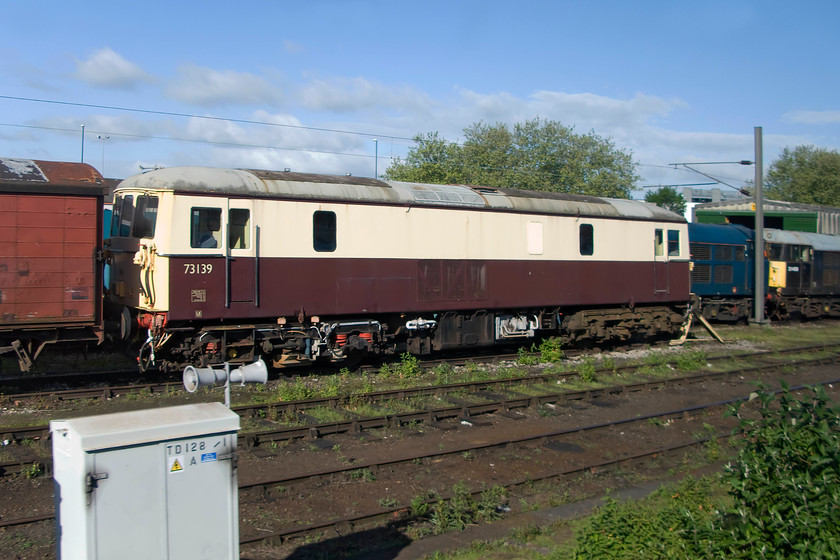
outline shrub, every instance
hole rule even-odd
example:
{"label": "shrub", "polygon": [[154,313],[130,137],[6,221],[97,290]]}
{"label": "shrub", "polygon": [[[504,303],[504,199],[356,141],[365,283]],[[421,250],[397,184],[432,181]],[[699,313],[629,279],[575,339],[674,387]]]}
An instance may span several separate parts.
{"label": "shrub", "polygon": [[812,396],[799,399],[794,397],[784,382],[777,400],[772,394],[760,392],[760,420],[742,418],[739,406],[732,407],[731,413],[741,418],[739,427],[745,438],[736,462],[729,466],[727,478],[732,488],[733,505],[721,527],[726,537],[721,543],[724,555],[730,558],[836,558],[840,545],[840,408],[829,405],[824,389],[820,387],[812,388]]}

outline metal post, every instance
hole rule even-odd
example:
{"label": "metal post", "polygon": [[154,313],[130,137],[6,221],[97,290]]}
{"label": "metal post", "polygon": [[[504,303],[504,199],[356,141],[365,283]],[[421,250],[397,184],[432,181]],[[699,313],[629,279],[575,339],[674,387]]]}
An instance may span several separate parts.
{"label": "metal post", "polygon": [[375,147],[375,173],[374,178],[378,180],[378,139],[374,139]]}
{"label": "metal post", "polygon": [[84,150],[85,130],[85,126],[83,123],[81,126],[81,163],[84,163]]}
{"label": "metal post", "polygon": [[755,283],[754,322],[759,323],[764,323],[764,305],[766,280],[765,276],[764,239],[764,221],[763,204],[764,200],[762,188],[762,151],[762,127],[755,127],[754,131],[755,145],[755,185],[754,189],[755,209],[755,244],[755,272],[754,277]]}
{"label": "metal post", "polygon": [[97,137],[102,143],[101,166],[100,173],[105,177],[105,163],[104,165],[105,157],[105,141],[111,138],[110,136],[104,135],[98,135]]}

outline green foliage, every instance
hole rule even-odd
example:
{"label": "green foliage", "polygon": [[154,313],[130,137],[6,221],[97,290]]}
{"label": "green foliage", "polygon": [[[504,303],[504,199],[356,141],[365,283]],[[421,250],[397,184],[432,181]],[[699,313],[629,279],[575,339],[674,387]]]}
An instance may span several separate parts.
{"label": "green foliage", "polygon": [[678,214],[683,215],[686,209],[686,201],[681,193],[679,193],[673,188],[669,186],[663,186],[656,190],[647,192],[645,196],[645,201]]}
{"label": "green foliage", "polygon": [[597,371],[594,360],[588,357],[583,360],[583,362],[578,368],[578,372],[581,380],[587,383],[594,383],[597,379],[596,373]]}
{"label": "green foliage", "polygon": [[639,178],[631,154],[615,147],[611,139],[603,138],[592,132],[580,134],[558,122],[536,118],[514,125],[513,129],[502,123],[491,125],[481,122],[472,125],[464,130],[465,141],[461,146],[447,142],[438,136],[438,132],[415,136],[416,146],[410,150],[405,162],[397,161],[384,173],[385,179],[434,183],[456,183],[496,187],[628,198],[632,184]]}
{"label": "green foliage", "polygon": [[401,354],[401,360],[399,364],[383,364],[380,368],[379,375],[385,379],[394,377],[404,379],[416,378],[420,375],[421,371],[419,364],[419,359],[408,352]]}
{"label": "green foliage", "polygon": [[44,466],[37,462],[33,462],[30,466],[26,467],[21,471],[24,477],[28,479],[33,479],[42,476],[45,472]]}
{"label": "green foliage", "polygon": [[465,483],[461,481],[453,485],[453,495],[448,501],[440,497],[431,507],[423,507],[413,500],[412,505],[412,511],[416,513],[423,512],[428,518],[437,534],[452,530],[462,531],[469,525],[481,522],[491,521],[500,517],[500,507],[507,501],[507,494],[505,489],[499,486],[495,486],[482,492],[479,501],[474,498]]}
{"label": "green foliage", "polygon": [[688,478],[676,486],[666,486],[644,500],[621,503],[615,500],[608,500],[586,523],[577,533],[576,546],[571,557],[575,559],[608,558],[615,560],[631,560],[651,558],[698,558],[707,557],[702,547],[707,543],[695,533],[685,527],[705,523],[713,517],[715,508],[708,498],[709,482]]}
{"label": "green foliage", "polygon": [[293,382],[279,384],[276,390],[278,400],[283,401],[290,401],[303,400],[315,397],[315,390],[307,385],[302,378],[298,378]]}
{"label": "green foliage", "polygon": [[[736,462],[727,469],[734,502],[727,523],[721,523],[725,538],[722,544],[724,554],[730,558],[836,558],[840,545],[840,414],[840,408],[829,405],[823,387],[816,387],[809,398],[795,399],[783,383],[783,391],[776,400],[772,394],[759,393],[761,420],[741,418],[740,427],[746,437]],[[740,407],[733,407],[732,412],[740,417]]]}
{"label": "green foliage", "polygon": [[535,356],[531,354],[536,351],[535,345],[534,347],[533,343],[529,350],[524,347],[520,347],[518,350],[518,355],[517,362],[522,365],[535,365],[539,363],[539,359]]}
{"label": "green foliage", "polygon": [[792,149],[785,148],[779,158],[772,163],[766,176],[766,197],[774,199],[809,204],[840,206],[840,154],[835,150],[830,150],[813,146],[798,146]]}
{"label": "green foliage", "polygon": [[561,361],[566,356],[562,348],[562,343],[560,339],[556,338],[551,338],[549,339],[543,339],[540,344],[541,362],[554,363]]}
{"label": "green foliage", "polygon": [[685,372],[695,371],[705,366],[708,362],[707,354],[700,350],[695,350],[679,354],[676,359],[676,365],[678,370]]}

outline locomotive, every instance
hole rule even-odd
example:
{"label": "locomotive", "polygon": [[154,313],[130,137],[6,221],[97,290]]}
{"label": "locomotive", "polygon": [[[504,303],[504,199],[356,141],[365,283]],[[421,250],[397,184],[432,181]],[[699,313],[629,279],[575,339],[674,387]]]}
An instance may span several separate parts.
{"label": "locomotive", "polygon": [[[765,315],[772,320],[786,320],[792,318],[840,317],[840,236],[773,229],[764,229],[766,294]],[[729,322],[748,321],[753,314],[755,276],[754,257],[754,245],[755,231],[739,225],[688,224],[692,264],[691,279],[692,291],[701,301],[701,313],[709,320]]]}
{"label": "locomotive", "polygon": [[[158,169],[127,178],[116,188],[110,223],[104,223],[103,202],[105,180],[90,165],[0,158],[0,354],[15,353],[24,371],[45,345],[66,342],[101,342],[105,337],[136,350],[140,369],[251,363],[262,357],[277,367],[327,360],[342,361],[362,355],[425,354],[454,349],[526,344],[547,336],[572,344],[674,336],[679,332],[695,293],[708,320],[747,321],[752,313],[754,232],[742,226],[689,224],[680,216],[641,201],[459,185],[433,185],[351,177],[254,170],[181,167]],[[772,318],[840,316],[840,237],[765,229],[768,316]],[[107,262],[111,278],[102,277]]]}
{"label": "locomotive", "polygon": [[265,356],[276,367],[324,359],[341,360],[360,353],[386,355],[407,352],[418,355],[456,348],[477,348],[556,335],[566,342],[624,340],[634,336],[671,336],[680,329],[689,292],[688,228],[681,217],[645,202],[456,185],[429,185],[352,177],[251,170],[177,167],[147,172],[122,181],[115,193],[110,245],[111,264],[110,301],[120,309],[121,324],[136,327],[145,340],[139,354],[140,367],[178,368],[188,364],[248,363]]}

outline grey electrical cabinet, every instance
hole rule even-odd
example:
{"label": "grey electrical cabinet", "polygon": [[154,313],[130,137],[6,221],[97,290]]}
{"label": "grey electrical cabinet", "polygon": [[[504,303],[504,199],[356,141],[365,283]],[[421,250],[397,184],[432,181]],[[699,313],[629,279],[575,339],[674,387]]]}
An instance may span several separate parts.
{"label": "grey electrical cabinet", "polygon": [[62,560],[216,559],[233,560],[239,558],[236,451],[239,417],[220,403],[206,403],[55,421],[50,422],[53,448],[58,558]]}

